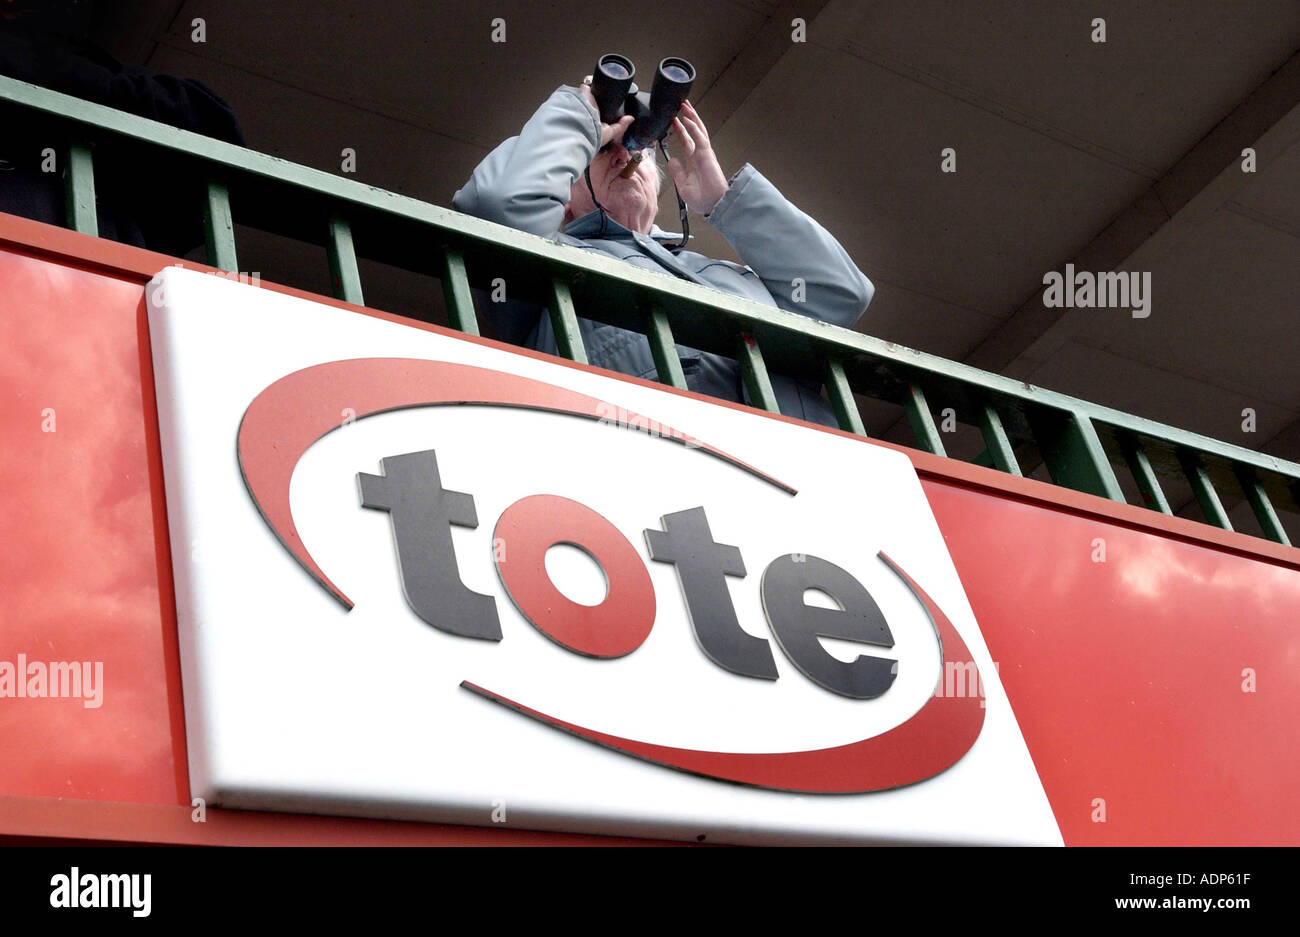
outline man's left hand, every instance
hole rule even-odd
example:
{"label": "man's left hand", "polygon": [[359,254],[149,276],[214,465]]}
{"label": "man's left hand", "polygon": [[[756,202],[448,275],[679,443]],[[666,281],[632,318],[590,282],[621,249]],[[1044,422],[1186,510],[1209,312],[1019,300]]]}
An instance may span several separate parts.
{"label": "man's left hand", "polygon": [[704,123],[689,101],[684,101],[678,116],[672,121],[679,155],[670,155],[669,170],[680,195],[690,209],[701,214],[709,214],[728,189],[727,179],[712,148]]}

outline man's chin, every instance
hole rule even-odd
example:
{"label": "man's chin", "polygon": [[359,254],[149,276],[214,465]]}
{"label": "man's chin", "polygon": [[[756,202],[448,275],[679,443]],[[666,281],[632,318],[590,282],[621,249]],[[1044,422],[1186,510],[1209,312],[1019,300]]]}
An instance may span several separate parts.
{"label": "man's chin", "polygon": [[606,208],[609,213],[622,217],[633,217],[641,215],[647,207],[647,203],[642,199],[611,199]]}

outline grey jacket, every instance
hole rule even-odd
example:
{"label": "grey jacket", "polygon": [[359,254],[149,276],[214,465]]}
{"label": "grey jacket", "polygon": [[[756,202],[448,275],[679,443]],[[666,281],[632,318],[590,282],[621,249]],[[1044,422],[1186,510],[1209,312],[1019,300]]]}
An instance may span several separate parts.
{"label": "grey jacket", "polygon": [[[666,273],[787,311],[851,328],[869,303],[875,289],[828,231],[787,201],[773,185],[748,164],[733,176],[728,190],[706,218],[748,265],[743,266],[684,250],[673,255],[659,242],[678,238],[655,227],[649,235],[632,232],[612,220],[595,211],[564,226],[571,186],[594,156],[600,141],[599,116],[576,88],[565,86],[553,93],[524,126],[520,134],[503,142],[481,162],[466,185],[455,194],[452,204],[457,210],[586,250],[596,251],[646,269]],[[579,327],[591,365],[645,378],[657,377],[648,339],[641,334],[579,318]],[[536,305],[513,302],[485,303],[485,312],[502,340],[555,355],[557,346],[549,315]],[[680,345],[676,346],[690,390],[728,400],[749,402],[737,361]],[[770,375],[781,413],[828,425],[837,425],[817,383]],[[803,302],[793,302],[796,278],[802,278]]]}

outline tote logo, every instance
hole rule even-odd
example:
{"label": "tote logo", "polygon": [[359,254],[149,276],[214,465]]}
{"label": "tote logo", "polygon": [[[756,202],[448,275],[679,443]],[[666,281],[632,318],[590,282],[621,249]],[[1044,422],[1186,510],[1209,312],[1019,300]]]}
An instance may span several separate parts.
{"label": "tote logo", "polygon": [[[590,659],[592,666],[634,653],[652,632],[661,602],[635,541],[642,541],[650,560],[674,567],[687,620],[700,649],[718,669],[756,680],[778,680],[772,643],[741,628],[726,582],[749,576],[742,546],[718,542],[709,523],[709,505],[656,505],[653,490],[635,494],[649,506],[648,527],[623,532],[590,505],[543,492],[519,498],[495,519],[496,571],[505,593],[524,619],[561,647]],[[264,389],[249,406],[239,427],[238,458],[250,496],[278,539],[320,586],[348,609],[354,605],[308,553],[290,511],[289,484],[296,464],[309,447],[339,425],[335,403],[343,388],[357,419],[403,408],[469,404],[565,414],[601,422],[616,433],[648,423],[636,414],[616,425],[601,419],[612,410],[607,402],[548,383],[463,364],[400,357],[333,361],[289,374]],[[634,757],[704,776],[779,790],[820,793],[868,792],[915,783],[946,770],[972,747],[984,724],[984,707],[977,695],[933,696],[911,717],[875,736],[832,748],[782,752],[718,752],[654,744],[599,731],[556,718],[481,686],[462,680],[461,687],[540,722]],[[757,583],[767,627],[780,651],[802,675],[827,692],[863,702],[886,695],[906,662],[887,655],[895,639],[879,606],[857,577],[831,559],[793,551],[768,562]],[[445,488],[438,465],[455,451],[426,450],[385,457],[379,474],[357,473],[360,506],[390,514],[403,590],[413,612],[438,631],[473,641],[502,642],[498,599],[465,586],[451,528],[477,528],[481,522],[474,492]],[[571,602],[546,574],[545,554],[555,544],[572,544],[587,552],[604,571],[609,590],[600,605]],[[882,552],[876,557],[902,582],[928,616],[941,651],[940,676],[956,667],[972,667],[972,655],[946,615],[915,580]],[[707,443],[665,426],[655,444],[685,446],[702,458],[719,460],[788,495],[793,488]],[[883,650],[845,662],[825,652],[819,637],[847,639]],[[836,608],[807,605],[804,594],[811,588],[834,597]]]}

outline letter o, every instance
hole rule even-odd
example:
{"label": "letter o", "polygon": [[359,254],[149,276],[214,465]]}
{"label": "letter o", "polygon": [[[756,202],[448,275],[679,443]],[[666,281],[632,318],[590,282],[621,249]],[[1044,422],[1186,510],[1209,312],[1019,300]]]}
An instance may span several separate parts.
{"label": "letter o", "polygon": [[[591,657],[608,659],[624,656],[637,649],[649,635],[655,621],[656,601],[650,574],[632,543],[605,517],[581,503],[555,495],[536,495],[523,498],[508,507],[498,520],[494,536],[505,548],[496,552],[496,570],[509,596],[524,617],[545,635],[568,650]],[[609,587],[604,601],[595,606],[579,605],[562,594],[552,582],[545,568],[546,551],[558,544],[570,544],[587,552],[603,570]]]}

